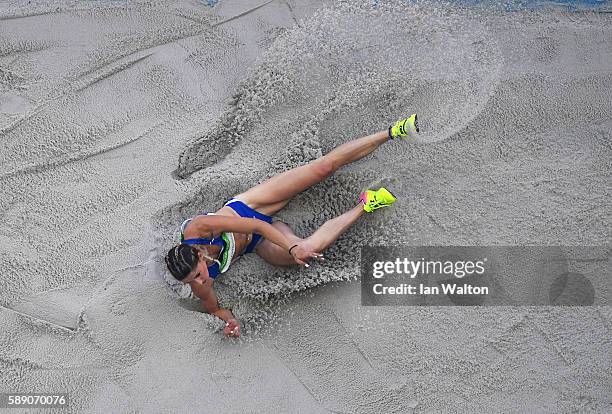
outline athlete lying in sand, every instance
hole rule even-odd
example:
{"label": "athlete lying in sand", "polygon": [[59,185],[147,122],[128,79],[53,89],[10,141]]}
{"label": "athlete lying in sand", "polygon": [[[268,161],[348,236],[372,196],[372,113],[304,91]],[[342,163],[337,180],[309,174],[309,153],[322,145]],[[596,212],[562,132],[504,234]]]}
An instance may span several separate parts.
{"label": "athlete lying in sand", "polygon": [[414,113],[408,118],[399,121],[387,130],[340,145],[326,155],[309,163],[278,175],[234,197],[215,213],[205,213],[187,220],[181,226],[181,243],[170,250],[165,258],[169,270],[174,277],[184,283],[189,283],[194,294],[199,297],[205,310],[227,322],[223,333],[229,336],[240,336],[240,324],[229,309],[220,308],[212,286],[215,279],[219,274],[227,271],[234,259],[243,254],[254,252],[271,264],[281,266],[297,264],[307,267],[310,259],[324,260],[321,253],[328,247],[363,214],[393,204],[397,199],[384,187],[376,191],[368,190],[360,195],[357,206],[337,217],[326,222],[310,236],[304,239],[298,237],[287,224],[280,221],[273,221],[272,216],[286,205],[292,197],[327,178],[342,166],[365,157],[386,141],[399,137],[413,139],[418,131],[417,117]]}

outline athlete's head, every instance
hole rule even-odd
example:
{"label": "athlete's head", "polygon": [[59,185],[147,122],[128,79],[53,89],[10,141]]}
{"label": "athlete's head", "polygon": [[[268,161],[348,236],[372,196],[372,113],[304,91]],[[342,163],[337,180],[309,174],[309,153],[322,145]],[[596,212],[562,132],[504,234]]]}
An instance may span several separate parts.
{"label": "athlete's head", "polygon": [[165,259],[167,266],[171,274],[179,281],[184,281],[197,266],[199,261],[199,257],[198,250],[192,246],[185,244],[180,244],[170,249]]}

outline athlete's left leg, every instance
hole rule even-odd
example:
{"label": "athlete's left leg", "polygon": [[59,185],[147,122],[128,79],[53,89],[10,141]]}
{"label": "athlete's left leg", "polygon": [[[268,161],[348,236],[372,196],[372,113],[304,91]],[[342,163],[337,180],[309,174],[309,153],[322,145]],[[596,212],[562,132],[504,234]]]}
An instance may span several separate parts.
{"label": "athlete's left leg", "polygon": [[[362,202],[359,202],[359,204],[350,210],[339,216],[326,222],[309,237],[302,239],[295,235],[289,226],[284,223],[276,221],[272,225],[282,232],[289,240],[303,247],[307,250],[315,252],[321,252],[335,242],[339,236],[349,229],[354,222],[365,213]],[[280,266],[296,264],[293,258],[286,250],[275,244],[265,239],[259,243],[255,250],[257,254],[269,263],[275,265]]]}

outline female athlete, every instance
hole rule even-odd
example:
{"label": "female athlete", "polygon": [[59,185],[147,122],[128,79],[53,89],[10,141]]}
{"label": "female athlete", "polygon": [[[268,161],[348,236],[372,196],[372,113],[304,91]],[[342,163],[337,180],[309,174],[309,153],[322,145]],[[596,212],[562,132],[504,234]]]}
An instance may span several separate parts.
{"label": "female athlete", "polygon": [[272,216],[286,205],[292,197],[327,178],[342,166],[365,157],[386,141],[398,138],[415,138],[418,131],[417,117],[414,113],[408,118],[400,120],[386,130],[342,144],[327,154],[307,164],[277,175],[231,199],[215,213],[205,213],[187,220],[181,225],[181,243],[170,250],[165,259],[169,270],[176,279],[191,286],[192,292],[199,298],[205,310],[226,322],[224,333],[229,336],[240,336],[240,325],[230,310],[220,307],[213,289],[213,284],[218,275],[227,271],[233,260],[243,254],[254,252],[272,265],[283,266],[297,264],[307,267],[310,259],[324,260],[321,253],[328,247],[360,217],[365,213],[393,204],[397,199],[384,187],[376,191],[368,190],[361,194],[357,205],[343,214],[326,222],[310,236],[304,239],[297,237],[288,225],[280,221],[273,221]]}

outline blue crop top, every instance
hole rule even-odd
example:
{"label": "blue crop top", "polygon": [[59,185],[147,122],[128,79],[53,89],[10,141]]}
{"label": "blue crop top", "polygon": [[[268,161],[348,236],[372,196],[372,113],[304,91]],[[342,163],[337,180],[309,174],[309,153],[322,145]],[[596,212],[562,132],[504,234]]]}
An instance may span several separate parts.
{"label": "blue crop top", "polygon": [[[232,261],[235,251],[236,244],[233,233],[229,232],[222,233],[220,237],[211,239],[207,238],[200,238],[184,239],[184,232],[186,227],[192,219],[186,219],[181,226],[181,242],[189,245],[202,244],[219,245],[222,249],[219,255],[219,260],[215,260],[213,264],[208,267],[209,276],[214,279],[221,273],[227,271]],[[232,198],[223,205],[228,206],[237,213],[240,217],[249,218],[255,218],[271,224],[274,219],[253,209],[240,200]],[[253,233],[251,242],[244,248],[244,253],[249,253],[253,252],[258,243],[262,238],[261,234]],[[203,215],[213,215],[216,213],[203,213]]]}
{"label": "blue crop top", "polygon": [[[184,230],[192,219],[186,219],[181,226],[181,243],[192,245],[203,244],[216,245],[222,247],[218,257],[222,260],[215,259],[213,263],[208,266],[209,277],[214,279],[221,273],[227,271],[234,255],[235,249],[235,241],[232,233],[222,233],[220,237],[211,239],[207,238],[198,238],[184,239]],[[203,213],[206,215],[212,215],[215,213]]]}

